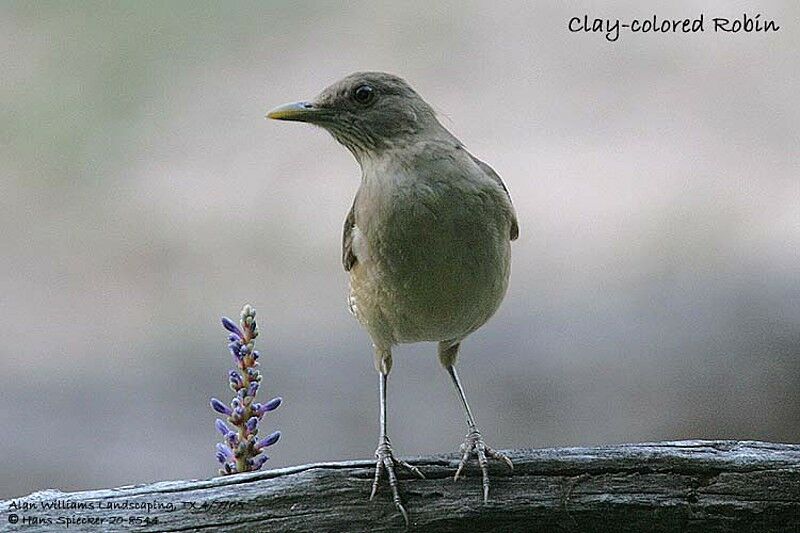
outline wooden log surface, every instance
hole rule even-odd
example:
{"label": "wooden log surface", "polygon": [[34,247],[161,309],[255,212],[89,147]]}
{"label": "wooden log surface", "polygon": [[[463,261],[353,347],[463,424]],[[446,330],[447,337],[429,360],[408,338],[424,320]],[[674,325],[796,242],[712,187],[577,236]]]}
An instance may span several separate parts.
{"label": "wooden log surface", "polygon": [[[480,531],[715,532],[800,532],[800,446],[752,441],[692,441],[506,451],[516,465],[512,475],[500,463],[491,466],[492,488],[489,503],[482,503],[479,469],[470,466],[465,480],[452,481],[458,458],[454,455],[410,458],[425,474],[425,481],[401,473],[401,489],[411,520],[410,530],[430,532]],[[403,531],[405,527],[390,498],[388,487],[383,486],[372,503],[368,499],[374,463],[368,460],[311,464],[204,480],[165,481],[144,485],[66,493],[50,489],[0,502],[0,531],[133,531],[166,532],[174,531],[279,532]]]}

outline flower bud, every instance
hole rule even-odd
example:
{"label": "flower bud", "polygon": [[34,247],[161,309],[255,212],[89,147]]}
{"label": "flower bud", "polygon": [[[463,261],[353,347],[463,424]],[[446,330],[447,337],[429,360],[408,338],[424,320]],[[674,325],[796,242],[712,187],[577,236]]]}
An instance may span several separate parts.
{"label": "flower bud", "polygon": [[220,433],[224,436],[226,436],[230,431],[230,430],[227,426],[222,420],[218,419],[216,419],[215,426]]}
{"label": "flower bud", "polygon": [[232,410],[226,405],[216,398],[212,398],[210,402],[211,407],[218,413],[223,414],[230,416],[232,414]]}
{"label": "flower bud", "polygon": [[234,334],[240,338],[242,338],[243,334],[239,326],[235,324],[232,320],[226,317],[222,317],[221,321],[224,328],[233,334]]}
{"label": "flower bud", "polygon": [[255,445],[256,450],[260,450],[276,443],[279,439],[281,435],[280,431],[275,431],[266,437],[257,441]]}

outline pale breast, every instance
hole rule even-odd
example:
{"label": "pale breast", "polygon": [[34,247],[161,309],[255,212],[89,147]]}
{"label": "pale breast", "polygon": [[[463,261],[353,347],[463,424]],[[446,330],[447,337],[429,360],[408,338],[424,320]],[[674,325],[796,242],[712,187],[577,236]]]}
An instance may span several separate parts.
{"label": "pale breast", "polygon": [[351,271],[351,296],[358,317],[376,341],[395,343],[460,339],[481,326],[498,308],[507,288],[510,258],[509,227],[504,191],[491,181],[443,174],[440,179],[399,174],[389,179],[366,181],[359,192],[356,208],[357,229],[353,244],[358,263]]}

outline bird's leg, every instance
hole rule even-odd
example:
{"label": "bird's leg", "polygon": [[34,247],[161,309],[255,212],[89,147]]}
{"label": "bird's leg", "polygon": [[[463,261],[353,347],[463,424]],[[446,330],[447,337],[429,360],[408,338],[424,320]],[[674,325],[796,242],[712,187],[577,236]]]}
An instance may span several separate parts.
{"label": "bird's leg", "polygon": [[513,471],[513,464],[507,456],[489,447],[485,442],[476,424],[454,365],[459,344],[447,345],[441,342],[439,352],[440,360],[445,366],[456,388],[465,411],[467,425],[469,430],[461,447],[462,456],[453,479],[457,481],[472,454],[476,456],[482,472],[483,494],[484,503],[488,501],[489,489],[488,459],[491,458],[504,461],[507,466]]}
{"label": "bird's leg", "polygon": [[376,353],[376,365],[379,371],[380,378],[379,382],[380,404],[380,434],[377,448],[375,453],[377,460],[375,474],[371,490],[370,501],[374,498],[378,489],[382,473],[386,471],[395,505],[402,515],[407,527],[409,523],[409,519],[399,494],[397,477],[395,471],[396,465],[405,468],[424,479],[425,477],[419,469],[405,461],[399,460],[394,457],[390,441],[387,434],[386,413],[386,389],[388,373],[391,366],[390,354],[388,361],[379,361]]}

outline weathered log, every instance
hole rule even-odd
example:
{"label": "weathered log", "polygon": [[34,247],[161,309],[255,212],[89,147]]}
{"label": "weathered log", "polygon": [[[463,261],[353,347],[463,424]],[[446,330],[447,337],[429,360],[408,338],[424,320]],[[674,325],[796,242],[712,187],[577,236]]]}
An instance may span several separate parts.
{"label": "weathered log", "polygon": [[[464,480],[452,481],[457,456],[438,456],[410,459],[425,473],[425,480],[401,474],[401,490],[412,521],[411,530],[431,532],[479,531],[716,532],[740,531],[757,532],[800,532],[800,445],[745,441],[680,441],[610,446],[506,451],[516,465],[512,475],[500,464],[491,466],[492,489],[488,505],[482,502],[479,472],[473,466]],[[254,532],[398,531],[405,528],[384,486],[372,503],[368,499],[374,463],[368,460],[310,464],[249,474],[188,481],[168,481],[151,484],[71,493],[47,490],[0,502],[0,528],[4,531],[65,531],[67,519],[79,521],[69,524],[69,531],[201,531]]]}

